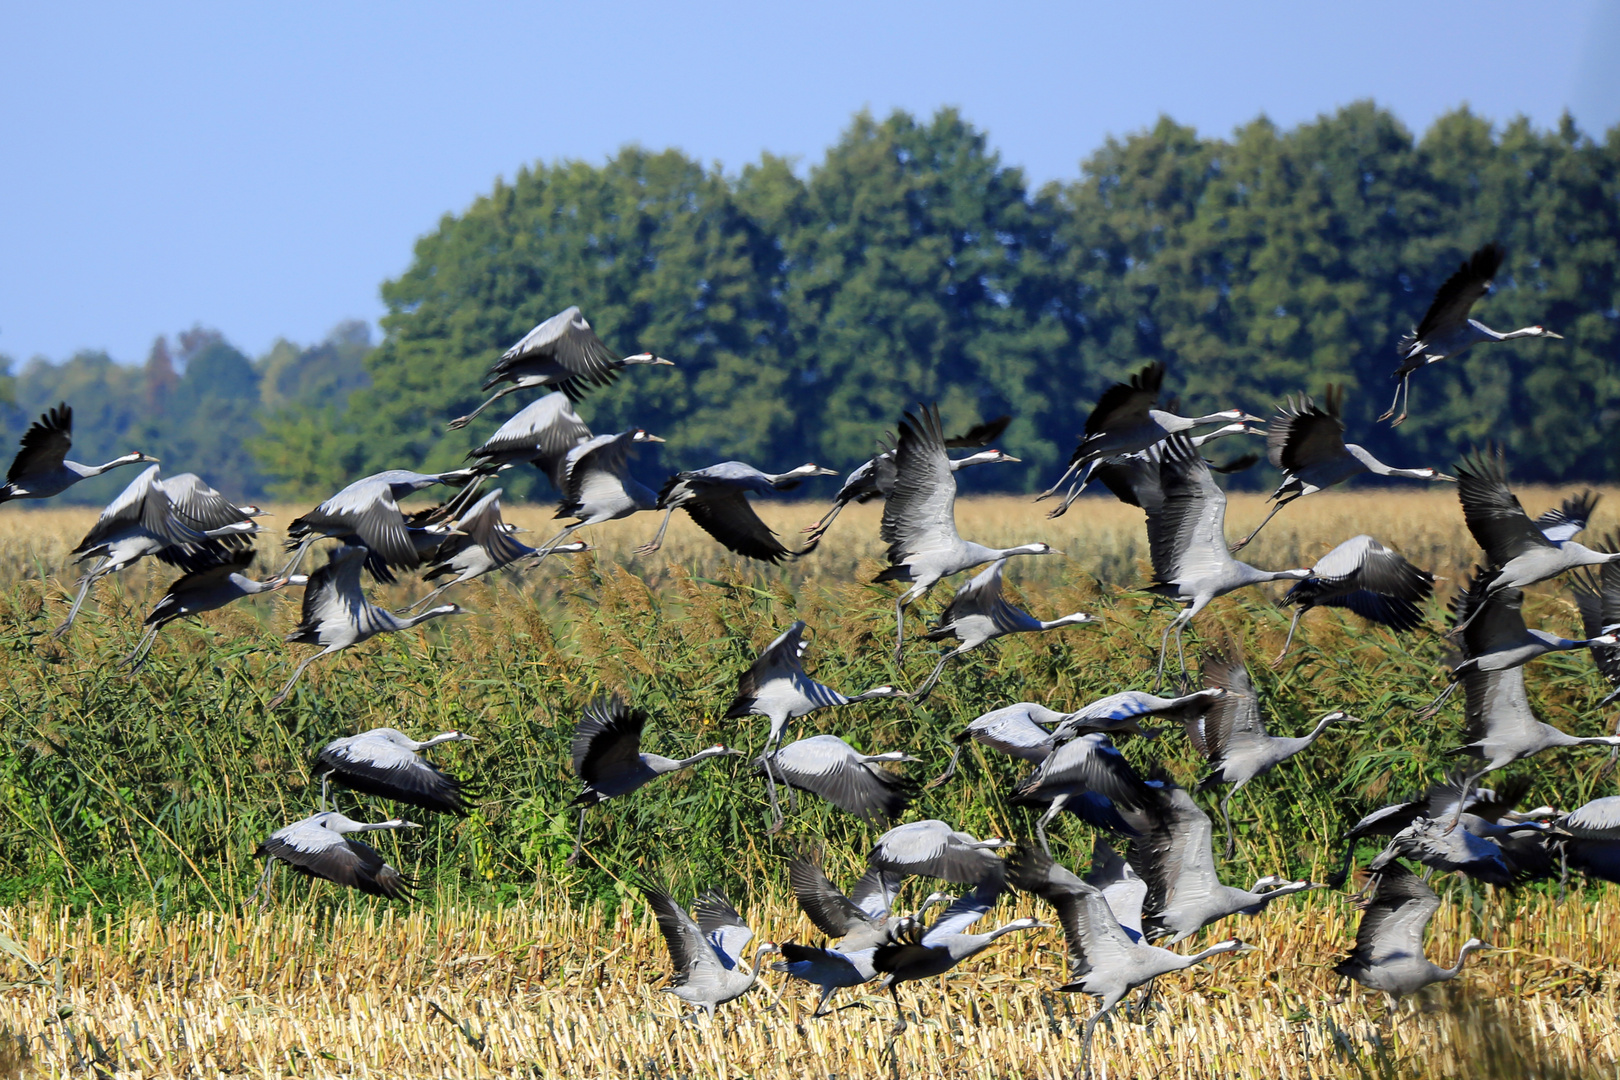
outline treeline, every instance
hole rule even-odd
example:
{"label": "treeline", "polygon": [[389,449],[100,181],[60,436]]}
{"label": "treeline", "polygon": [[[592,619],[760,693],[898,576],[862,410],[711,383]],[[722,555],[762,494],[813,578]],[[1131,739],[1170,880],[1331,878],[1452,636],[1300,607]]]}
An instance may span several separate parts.
{"label": "treeline", "polygon": [[[838,144],[805,173],[770,155],[732,175],[677,153],[628,148],[601,167],[568,161],[526,169],[420,240],[408,271],[383,286],[385,339],[363,362],[370,381],[343,404],[330,392],[260,416],[253,466],[277,493],[319,494],[376,468],[451,465],[531,395],[516,395],[463,432],[444,425],[479,401],[478,381],[493,358],[544,317],[578,303],[615,350],[659,352],[680,367],[637,370],[581,408],[598,432],[639,424],[669,439],[663,464],[695,466],[734,456],[776,470],[807,460],[852,467],[912,401],[939,400],[950,427],[1006,411],[1016,418],[1004,444],[1033,467],[982,471],[967,484],[1036,486],[1052,480],[1099,390],[1153,358],[1166,361],[1185,410],[1267,409],[1284,394],[1346,382],[1352,432],[1393,464],[1443,464],[1487,439],[1506,443],[1519,481],[1576,481],[1614,478],[1620,453],[1620,127],[1595,143],[1566,120],[1552,132],[1516,120],[1499,129],[1465,110],[1441,118],[1418,140],[1391,115],[1365,102],[1284,132],[1262,118],[1219,140],[1170,122],[1105,145],[1082,164],[1080,179],[1032,189],[957,113],[856,117]],[[1391,396],[1396,338],[1420,318],[1434,289],[1471,250],[1492,239],[1508,246],[1508,265],[1475,314],[1499,329],[1542,323],[1568,339],[1482,347],[1416,377],[1411,420],[1395,431],[1371,423]],[[518,494],[545,487],[537,478],[506,477]]]}
{"label": "treeline", "polygon": [[[35,358],[14,374],[6,360],[0,380],[0,436],[12,446],[35,418],[62,400],[74,409],[74,460],[94,465],[136,449],[159,458],[167,474],[194,470],[231,498],[263,498],[287,451],[286,443],[263,438],[264,424],[288,417],[327,416],[336,424],[350,393],[368,381],[362,361],[372,349],[370,328],[362,321],[339,324],[324,341],[306,348],[281,340],[260,358],[250,359],[215,331],[201,327],[156,339],[143,365],[118,364],[104,352],[83,352],[58,365]],[[133,476],[127,469],[76,485],[61,500],[95,504],[108,502]]]}

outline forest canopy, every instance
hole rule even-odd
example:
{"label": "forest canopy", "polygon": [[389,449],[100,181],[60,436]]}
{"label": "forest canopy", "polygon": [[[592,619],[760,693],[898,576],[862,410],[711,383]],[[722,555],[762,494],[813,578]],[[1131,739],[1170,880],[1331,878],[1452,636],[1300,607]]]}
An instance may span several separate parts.
{"label": "forest canopy", "polygon": [[[75,404],[84,461],[126,443],[205,474],[234,495],[319,496],[370,470],[452,466],[534,393],[512,395],[461,432],[445,424],[482,400],[478,385],[490,362],[540,320],[575,303],[617,352],[656,351],[679,367],[636,369],[580,407],[597,432],[641,426],[669,439],[664,464],[694,467],[736,457],[776,471],[810,460],[845,469],[865,457],[910,402],[939,401],[949,427],[1005,412],[1016,417],[1002,444],[1033,467],[986,472],[979,484],[1033,487],[1053,480],[1099,390],[1151,360],[1164,360],[1183,408],[1201,413],[1236,405],[1263,414],[1284,395],[1344,383],[1353,437],[1392,464],[1441,466],[1488,440],[1505,444],[1518,481],[1597,481],[1620,471],[1620,127],[1596,142],[1566,120],[1551,132],[1454,111],[1417,139],[1388,112],[1361,102],[1284,132],[1262,117],[1222,140],[1163,119],[1152,129],[1108,142],[1081,163],[1078,178],[1033,189],[960,114],[857,116],[823,159],[803,169],[769,154],[732,174],[673,152],[628,147],[601,166],[568,160],[526,168],[420,238],[407,271],[381,286],[387,310],[378,347],[352,326],[309,350],[287,344],[253,362],[206,330],[180,336],[179,363],[156,350],[143,370],[87,354],[58,367],[32,362],[14,379],[8,433],[60,396]],[[1410,419],[1397,430],[1372,423],[1391,398],[1396,338],[1419,319],[1434,290],[1472,250],[1493,239],[1508,248],[1508,262],[1474,315],[1499,330],[1540,323],[1566,337],[1481,347],[1417,375]],[[507,474],[512,494],[547,495],[543,479]]]}

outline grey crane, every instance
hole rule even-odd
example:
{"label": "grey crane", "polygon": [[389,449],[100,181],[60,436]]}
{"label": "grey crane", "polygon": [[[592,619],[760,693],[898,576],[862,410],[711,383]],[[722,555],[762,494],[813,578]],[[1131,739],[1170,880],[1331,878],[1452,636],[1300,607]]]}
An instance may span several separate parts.
{"label": "grey crane", "polygon": [[[896,477],[895,448],[890,446],[852,471],[834,498],[833,506],[818,521],[802,530],[809,535],[804,551],[812,550],[844,507],[851,503],[865,504],[875,498],[887,498],[893,489]],[[989,422],[975,426],[965,433],[945,440],[947,449],[980,448],[999,438],[1010,422],[1010,416],[1001,416]],[[1018,463],[1019,459],[998,449],[984,449],[962,458],[950,459],[949,467],[954,472],[981,464],[994,463]]]}
{"label": "grey crane", "polygon": [[[848,896],[838,890],[813,859],[801,854],[789,861],[789,881],[797,902],[816,928],[833,940],[833,948],[846,954],[875,946],[889,940],[907,917],[891,914],[903,879],[898,873],[869,868],[858,881]],[[935,904],[951,902],[952,897],[937,891],[929,895],[913,917],[919,919]]]}
{"label": "grey crane", "polygon": [[869,945],[859,949],[846,949],[834,947],[821,948],[785,941],[779,949],[784,960],[771,964],[773,970],[816,986],[821,991],[811,1015],[812,1019],[828,1016],[839,1010],[825,1007],[838,989],[858,986],[870,981],[879,974],[873,963],[877,945]]}
{"label": "grey crane", "polygon": [[1504,460],[1500,448],[1464,459],[1457,467],[1459,496],[1469,530],[1484,551],[1490,571],[1489,592],[1507,588],[1522,588],[1579,567],[1601,565],[1620,561],[1620,553],[1601,553],[1571,540],[1553,541],[1531,521],[1507,484]]}
{"label": "grey crane", "polygon": [[146,630],[136,647],[120,664],[132,672],[140,670],[161,629],[171,622],[221,608],[242,598],[275,591],[289,585],[302,585],[308,580],[300,575],[288,577],[274,576],[261,581],[248,577],[247,572],[256,557],[255,549],[249,547],[227,553],[223,561],[185,574],[171,584],[144,621]]}
{"label": "grey crane", "polygon": [[1549,749],[1584,746],[1620,747],[1620,735],[1582,737],[1570,735],[1540,720],[1532,708],[1525,689],[1523,667],[1495,671],[1475,671],[1463,677],[1466,723],[1463,735],[1466,744],[1457,751],[1482,760],[1484,764],[1464,778],[1464,796],[1458,805],[1465,805],[1472,785],[1485,774]]}
{"label": "grey crane", "polygon": [[1160,362],[1147,365],[1126,383],[1116,383],[1103,392],[1087,421],[1084,434],[1070,459],[1069,466],[1059,481],[1037,498],[1037,502],[1056,495],[1060,488],[1078,475],[1059,506],[1049,513],[1050,518],[1062,515],[1086,488],[1097,465],[1108,459],[1145,450],[1173,434],[1212,424],[1260,422],[1261,418],[1236,410],[1225,410],[1197,417],[1182,417],[1158,408],[1165,368]]}
{"label": "grey crane", "polygon": [[451,578],[411,604],[405,611],[411,611],[430,602],[452,587],[494,571],[504,569],[529,556],[584,552],[591,549],[586,542],[578,542],[551,546],[542,553],[518,541],[502,519],[500,501],[504,489],[496,488],[484,496],[456,521],[456,528],[445,537],[434,550],[422,579],[429,582],[446,577]]}
{"label": "grey crane", "polygon": [[149,555],[188,572],[200,571],[228,559],[231,551],[251,542],[247,538],[261,529],[251,516],[260,512],[255,506],[237,507],[192,474],[182,474],[166,479],[158,478],[158,464],[143,471],[104,509],[91,529],[72,552],[78,560],[97,559],[82,579],[66,619],[52,634],[59,638],[70,629],[93,584]]}
{"label": "grey crane", "polygon": [[477,463],[475,467],[481,472],[494,473],[506,466],[532,462],[560,492],[563,488],[563,466],[570,450],[590,440],[594,435],[575,411],[567,395],[559,391],[544,396],[526,406],[505,423],[485,442],[467,454],[467,459]]}
{"label": "grey crane", "polygon": [[950,603],[942,613],[936,626],[924,635],[930,642],[954,637],[959,643],[957,647],[941,656],[931,674],[911,696],[919,701],[928,696],[950,660],[1000,637],[1021,633],[1038,633],[1070,626],[1099,623],[1101,618],[1080,612],[1063,615],[1053,620],[1040,620],[1009,603],[1003,595],[1003,575],[1007,559],[999,558],[958,588]]}
{"label": "grey crane", "polygon": [[1469,953],[1490,947],[1478,938],[1470,938],[1461,948],[1456,965],[1445,969],[1427,960],[1422,949],[1425,930],[1441,902],[1432,890],[1403,866],[1395,862],[1380,872],[1373,892],[1363,910],[1352,952],[1334,968],[1335,973],[1388,995],[1392,1006],[1400,997],[1413,994],[1431,984],[1457,977]]}
{"label": "grey crane", "polygon": [[1044,850],[1048,846],[1044,827],[1066,808],[1096,827],[1137,836],[1145,826],[1145,812],[1163,796],[1136,773],[1105,733],[1090,733],[1060,744],[1016,786],[1009,800],[1016,805],[1049,805],[1034,830]]}
{"label": "grey crane", "polygon": [[655,493],[628,473],[629,451],[635,445],[665,442],[661,438],[638,428],[612,435],[596,436],[567,452],[562,469],[562,500],[555,514],[556,519],[574,518],[573,522],[537,549],[536,559],[548,553],[580,528],[625,518],[637,512],[656,509],[657,499]]}
{"label": "grey crane", "polygon": [[928,786],[939,786],[954,776],[963,746],[971,739],[1008,755],[1038,764],[1044,760],[1058,743],[1088,733],[1134,734],[1149,739],[1158,737],[1159,729],[1141,727],[1138,721],[1145,716],[1163,716],[1174,720],[1206,708],[1209,700],[1223,692],[1214,688],[1175,698],[1164,698],[1138,691],[1126,691],[1110,695],[1066,714],[1034,702],[1019,703],[983,714],[952,737],[955,744],[947,769]]}
{"label": "grey crane", "polygon": [[894,933],[914,921],[920,921],[924,913],[937,903],[949,903],[954,899],[938,891],[929,896],[913,917],[889,914],[901,880],[896,875],[870,870],[857,884],[854,897],[845,897],[811,860],[801,858],[790,861],[790,880],[800,906],[820,931],[837,940],[828,948],[818,948],[787,942],[782,945],[783,962],[772,964],[773,969],[816,986],[822,991],[811,1016],[819,1018],[833,1012],[825,1007],[838,989],[864,984],[877,976],[872,957],[878,946],[892,940]]}
{"label": "grey crane", "polygon": [[957,532],[954,513],[956,482],[946,454],[945,441],[937,407],[925,405],[918,414],[906,413],[901,422],[895,457],[896,476],[894,488],[885,501],[881,532],[890,565],[876,577],[875,582],[908,582],[911,586],[896,598],[896,664],[904,641],[904,609],[927,593],[941,579],[1007,556],[1061,554],[1043,542],[996,550],[961,538]]}
{"label": "grey crane", "polygon": [[907,1028],[897,989],[901,984],[942,975],[988,948],[1001,937],[1023,930],[1043,928],[1049,925],[1032,918],[1016,919],[984,934],[971,934],[966,931],[992,908],[1003,890],[1002,875],[998,872],[978,882],[973,891],[954,902],[925,930],[915,921],[898,931],[896,940],[877,946],[872,957],[873,968],[886,976],[882,984],[894,999],[897,1015],[892,1035],[897,1036]]}
{"label": "grey crane", "polygon": [[892,828],[878,839],[868,855],[868,870],[892,872],[903,876],[920,875],[958,883],[975,883],[1002,872],[1001,861],[993,852],[1008,845],[1008,841],[997,838],[979,839],[938,819],[925,819]]}
{"label": "grey crane", "polygon": [[1434,575],[1419,568],[1369,535],[1361,534],[1339,544],[1315,563],[1308,577],[1292,586],[1281,602],[1296,607],[1285,643],[1274,663],[1279,663],[1287,654],[1301,618],[1314,607],[1341,607],[1398,632],[1413,630],[1424,622],[1419,604],[1432,596]]}
{"label": "grey crane", "polygon": [[1008,878],[1015,888],[1035,894],[1057,909],[1068,949],[1070,981],[1059,987],[1062,992],[1083,992],[1100,999],[1098,1011],[1083,1025],[1081,1075],[1089,1077],[1092,1039],[1096,1026],[1128,993],[1160,976],[1189,968],[1219,955],[1250,949],[1238,939],[1223,940],[1197,953],[1183,955],[1132,937],[1121,924],[1102,889],[1081,879],[1036,846],[1021,842],[1008,859]]}
{"label": "grey crane", "polygon": [[442,813],[465,817],[469,811],[469,801],[480,794],[475,786],[445,771],[421,756],[422,752],[443,744],[474,741],[474,736],[451,730],[418,742],[393,727],[380,727],[329,742],[317,755],[317,768],[323,771],[323,801],[329,777],[356,791]]}
{"label": "grey crane", "polygon": [[809,462],[780,474],[766,473],[741,461],[728,461],[704,468],[676,473],[666,481],[659,493],[656,508],[666,513],[653,540],[637,549],[637,554],[646,555],[659,550],[674,510],[684,508],[694,523],[731,551],[749,558],[774,563],[806,554],[786,548],[757,515],[747,497],[748,493],[760,494],[795,489],[807,477],[836,475],[834,471]]}
{"label": "grey crane", "polygon": [[72,409],[63,402],[45,413],[26,430],[20,441],[20,447],[8,471],[6,484],[0,486],[0,503],[16,499],[41,499],[55,496],[78,482],[126,465],[159,460],[136,450],[95,467],[65,460],[72,443]]}
{"label": "grey crane", "polygon": [[333,550],[326,564],[310,575],[305,588],[299,626],[285,638],[286,642],[324,646],[323,650],[301,660],[287,682],[266,706],[272,709],[283,704],[308,666],[315,661],[381,634],[406,630],[438,617],[465,612],[454,604],[437,606],[412,616],[399,616],[370,602],[363,593],[359,573],[368,553],[364,547],[346,545]]}
{"label": "grey crane", "polygon": [[693,1016],[705,1009],[712,1020],[716,1007],[741,997],[753,987],[760,972],[760,959],[764,954],[781,951],[774,943],[762,940],[755,949],[748,972],[741,971],[741,960],[754,934],[722,892],[711,888],[697,898],[690,915],[666,893],[643,885],[642,889],[666,942],[674,970],[671,985],[662,989],[695,1007]]}
{"label": "grey crane", "polygon": [[[1163,493],[1159,473],[1163,444],[1159,443],[1142,451],[1111,457],[1098,462],[1093,472],[1094,477],[1122,502],[1148,510],[1157,510],[1163,504]],[[1212,440],[1234,434],[1265,434],[1264,429],[1254,428],[1245,423],[1232,423],[1217,428],[1207,433],[1188,436],[1189,443],[1195,448],[1200,448]],[[1259,462],[1259,456],[1251,453],[1240,456],[1225,464],[1209,463],[1212,472],[1226,474],[1242,471]]]}
{"label": "grey crane", "polygon": [[1246,546],[1280,510],[1293,501],[1366,473],[1387,477],[1455,482],[1455,478],[1431,467],[1397,468],[1385,464],[1360,445],[1344,442],[1346,426],[1342,418],[1343,388],[1328,384],[1324,406],[1318,406],[1307,394],[1286,400],[1267,428],[1267,455],[1271,465],[1285,473],[1282,482],[1269,498],[1276,503],[1263,521],[1249,535],[1231,547],[1234,552]]}
{"label": "grey crane", "polygon": [[1589,877],[1611,882],[1620,882],[1620,796],[1610,796],[1593,800],[1554,820],[1555,831],[1552,841],[1565,867],[1573,866]]}
{"label": "grey crane", "polygon": [[1216,686],[1169,698],[1141,691],[1123,691],[1103,697],[1063,717],[1053,737],[1059,742],[1080,735],[1095,732],[1136,735],[1152,740],[1161,733],[1161,729],[1141,727],[1139,721],[1147,716],[1185,724],[1202,716],[1225,691]]}
{"label": "grey crane", "polygon": [[[1397,346],[1400,362],[1393,377],[1399,381],[1390,409],[1379,417],[1380,421],[1393,418],[1392,426],[1399,425],[1407,416],[1403,393],[1409,403],[1409,379],[1414,372],[1428,365],[1458,354],[1475,344],[1531,337],[1562,339],[1560,335],[1536,325],[1508,332],[1495,331],[1469,316],[1470,308],[1486,294],[1506,255],[1501,245],[1490,243],[1479,249],[1441,285],[1419,325],[1401,338]],[[1401,407],[1400,416],[1395,415],[1397,407]]]}
{"label": "grey crane", "polygon": [[1227,834],[1226,857],[1230,858],[1236,845],[1229,809],[1231,800],[1243,786],[1309,747],[1334,723],[1360,724],[1362,720],[1338,709],[1324,714],[1308,734],[1298,737],[1281,737],[1268,734],[1262,718],[1258,697],[1240,653],[1230,644],[1225,649],[1215,648],[1206,652],[1203,681],[1226,690],[1199,722],[1186,724],[1186,732],[1195,749],[1210,764],[1210,771],[1198,784],[1201,792],[1223,784],[1230,785],[1219,802]]}
{"label": "grey crane", "polygon": [[1150,887],[1128,862],[1104,838],[1098,837],[1094,839],[1090,869],[1081,879],[1100,890],[1121,927],[1132,941],[1141,941],[1144,936],[1144,919],[1143,910]]}
{"label": "grey crane", "polygon": [[1451,696],[1460,680],[1475,671],[1502,671],[1522,666],[1548,653],[1586,648],[1614,648],[1620,641],[1613,631],[1586,639],[1567,639],[1547,631],[1527,628],[1522,615],[1523,592],[1516,588],[1491,590],[1489,573],[1477,568],[1475,574],[1468,579],[1450,604],[1457,635],[1462,641],[1464,659],[1452,668],[1450,684],[1419,715],[1423,718],[1432,717]]}
{"label": "grey crane", "polygon": [[1589,490],[1577,495],[1566,498],[1559,507],[1550,508],[1535,519],[1534,523],[1542,532],[1545,538],[1554,543],[1559,543],[1571,539],[1586,528],[1600,498],[1598,494]]}
{"label": "grey crane", "polygon": [[1212,822],[1184,789],[1165,781],[1161,789],[1164,797],[1147,812],[1153,824],[1141,839],[1132,842],[1126,859],[1147,886],[1143,923],[1148,938],[1169,937],[1168,945],[1177,944],[1210,924],[1236,914],[1259,915],[1275,900],[1320,886],[1307,881],[1292,881],[1267,874],[1249,890],[1222,884],[1215,865]]}
{"label": "grey crane", "polygon": [[[255,854],[284,862],[299,873],[323,879],[370,894],[405,900],[409,900],[414,882],[385,861],[378,851],[352,835],[361,832],[418,828],[414,822],[398,819],[368,824],[356,821],[336,811],[321,811],[276,831],[256,849]],[[272,860],[266,864],[266,879],[274,864]]]}
{"label": "grey crane", "polygon": [[1437,820],[1462,818],[1465,823],[1471,818],[1482,821],[1517,820],[1524,817],[1513,810],[1529,789],[1529,781],[1522,778],[1507,780],[1497,789],[1473,787],[1464,791],[1465,775],[1459,774],[1432,785],[1423,792],[1400,802],[1385,805],[1365,815],[1347,830],[1345,837],[1350,840],[1371,836],[1393,837],[1421,818]]}
{"label": "grey crane", "polygon": [[767,785],[772,817],[772,833],[780,828],[783,820],[777,799],[771,758],[777,749],[788,721],[822,709],[879,699],[905,697],[903,693],[888,686],[879,686],[852,697],[840,693],[810,678],[804,671],[802,659],[809,646],[802,637],[807,624],[800,619],[770,643],[739,679],[738,690],[725,715],[727,719],[738,719],[752,715],[766,716],[771,724],[764,747]]}
{"label": "grey crane", "polygon": [[[1572,579],[1576,603],[1582,618],[1583,632],[1592,640],[1620,629],[1620,563],[1604,565],[1599,576],[1590,571],[1578,572]],[[1597,706],[1601,708],[1620,699],[1620,647],[1599,645],[1592,648],[1592,656],[1599,672],[1613,689]],[[1610,546],[1620,546],[1619,540]]]}
{"label": "grey crane", "polygon": [[[346,545],[363,547],[367,552],[366,567],[378,582],[393,583],[392,568],[413,569],[420,565],[421,554],[398,500],[432,485],[470,482],[478,478],[475,470],[465,469],[427,475],[406,470],[387,470],[357,480],[290,523],[285,547],[293,553],[280,573],[289,573],[301,562],[306,551],[318,538],[334,538]],[[460,495],[434,513],[420,518],[420,525],[453,516],[459,506]],[[470,497],[473,489],[463,488],[463,494]]]}
{"label": "grey crane", "polygon": [[1550,871],[1550,860],[1544,846],[1538,842],[1513,846],[1508,843],[1513,837],[1545,832],[1550,826],[1537,822],[1520,822],[1504,825],[1469,815],[1462,820],[1441,820],[1420,816],[1393,836],[1384,850],[1367,865],[1376,876],[1400,858],[1411,858],[1433,871],[1459,873],[1492,886],[1507,887],[1527,878],[1542,876]]}
{"label": "grey crane", "polygon": [[574,772],[585,784],[571,805],[580,807],[575,845],[567,864],[575,864],[583,850],[583,836],[586,812],[592,806],[635,791],[659,777],[684,769],[715,757],[739,755],[743,752],[716,744],[682,760],[641,752],[640,745],[648,715],[644,710],[632,708],[617,694],[591,701],[577,724],[571,746],[571,761]]}
{"label": "grey crane", "polygon": [[889,821],[902,815],[911,798],[911,786],[904,777],[881,767],[886,763],[915,762],[919,759],[900,751],[864,755],[838,736],[824,734],[798,740],[758,757],[757,766],[761,773],[771,773],[792,788],[807,791],[865,821]]}
{"label": "grey crane", "polygon": [[577,306],[572,306],[538,324],[498,359],[485,376],[480,389],[487,390],[504,382],[510,383],[472,411],[449,422],[450,429],[461,429],[497,400],[516,391],[542,386],[555,388],[577,403],[591,387],[605,387],[615,380],[621,367],[640,365],[674,366],[672,362],[646,351],[617,359],[594,331]]}
{"label": "grey crane", "polygon": [[1224,525],[1227,502],[1225,494],[1214,482],[1208,465],[1184,435],[1172,435],[1165,441],[1159,463],[1159,480],[1164,493],[1163,505],[1147,512],[1147,527],[1154,580],[1145,591],[1188,602],[1166,628],[1160,644],[1157,688],[1163,684],[1164,663],[1171,631],[1175,633],[1183,679],[1186,673],[1181,630],[1216,597],[1245,587],[1278,580],[1303,580],[1312,576],[1309,569],[1264,571],[1232,558],[1225,541]]}

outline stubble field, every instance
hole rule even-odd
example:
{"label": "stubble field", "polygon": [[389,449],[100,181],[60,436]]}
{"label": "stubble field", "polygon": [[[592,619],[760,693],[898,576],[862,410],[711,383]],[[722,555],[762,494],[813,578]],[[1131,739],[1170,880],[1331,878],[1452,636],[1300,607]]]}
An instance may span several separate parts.
{"label": "stubble field", "polygon": [[[652,879],[684,898],[718,883],[770,940],[817,940],[788,897],[783,859],[802,841],[820,845],[833,878],[848,882],[877,831],[803,798],[783,836],[764,836],[763,791],[742,758],[670,780],[590,816],[586,865],[571,870],[567,739],[580,705],[602,690],[624,689],[654,714],[648,749],[675,755],[718,740],[758,752],[765,724],[723,719],[739,671],[794,617],[811,624],[810,672],[839,689],[915,684],[932,665],[933,646],[917,645],[899,670],[888,655],[893,589],[868,585],[878,554],[875,507],[847,509],[815,556],[779,572],[737,568],[681,517],[657,557],[628,561],[656,524],[650,515],[597,530],[591,555],[460,593],[475,615],[365,646],[316,667],[283,711],[262,708],[303,650],[278,641],[296,620],[296,594],[269,597],[166,630],[147,668],[131,678],[113,671],[168,574],[138,569],[106,587],[63,643],[48,641],[73,581],[64,561],[93,512],[0,513],[0,665],[6,757],[0,763],[0,1076],[852,1076],[1053,1077],[1073,1074],[1090,999],[1061,995],[1063,943],[1055,929],[1012,936],[950,976],[901,991],[914,1026],[890,1046],[891,1003],[874,991],[839,997],[865,1006],[811,1021],[814,991],[768,971],[751,994],[695,1026],[664,993],[664,947],[631,882]],[[1494,943],[1449,988],[1390,1014],[1381,998],[1342,990],[1330,968],[1354,935],[1347,897],[1319,892],[1279,903],[1264,918],[1214,925],[1198,941],[1238,935],[1259,948],[1161,983],[1151,1005],[1098,1031],[1098,1076],[1620,1076],[1616,977],[1620,913],[1611,886],[1489,891],[1444,881],[1428,954],[1448,964],[1470,934]],[[1251,787],[1236,805],[1240,850],[1222,877],[1237,884],[1267,873],[1322,877],[1335,861],[1342,819],[1441,775],[1461,721],[1458,707],[1421,726],[1411,714],[1441,686],[1444,643],[1432,628],[1398,638],[1332,612],[1313,612],[1287,665],[1268,667],[1288,625],[1279,590],[1216,602],[1188,645],[1232,634],[1245,645],[1274,730],[1293,734],[1330,707],[1368,719]],[[1021,699],[1072,707],[1118,688],[1144,687],[1169,608],[1131,592],[1147,550],[1139,510],[1089,499],[1052,523],[1024,498],[964,500],[961,532],[992,544],[1047,540],[1069,557],[1025,560],[1008,574],[1037,615],[1093,610],[1104,624],[993,645],[958,662],[924,706],[883,703],[806,718],[793,733],[837,732],[866,749],[912,751],[919,780],[939,772],[956,729],[980,712]],[[309,754],[330,738],[386,723],[417,733],[460,728],[480,740],[438,758],[451,771],[483,777],[487,791],[477,813],[378,845],[422,884],[414,905],[387,904],[281,874],[257,897],[256,841],[311,809],[319,793]],[[1307,565],[1339,539],[1369,531],[1441,577],[1430,625],[1474,555],[1451,490],[1319,495],[1283,512],[1244,556],[1259,566]],[[952,784],[923,794],[908,817],[944,817],[979,835],[1025,836],[1033,819],[1003,797],[1020,770],[973,749]],[[1613,729],[1589,660],[1565,655],[1537,663],[1530,689],[1545,718],[1583,734]],[[1530,799],[1568,807],[1615,789],[1596,754],[1521,766],[1535,780]],[[1158,760],[1183,783],[1199,775],[1184,739],[1125,745],[1134,763]],[[1532,625],[1574,630],[1568,596],[1546,588],[1526,605]],[[1078,869],[1090,851],[1090,830],[1068,820],[1053,828],[1054,854]],[[764,507],[766,519],[787,535],[822,510],[807,503]],[[531,544],[551,534],[548,509],[511,509]],[[1234,495],[1230,534],[1259,521],[1260,499]],[[386,806],[343,794],[341,808],[359,818],[390,816]],[[1005,899],[994,920],[1041,913],[1022,897]],[[1619,496],[1607,492],[1592,535],[1613,527]],[[1532,515],[1568,492],[1522,492]],[[420,593],[408,582],[377,594],[392,605]]]}

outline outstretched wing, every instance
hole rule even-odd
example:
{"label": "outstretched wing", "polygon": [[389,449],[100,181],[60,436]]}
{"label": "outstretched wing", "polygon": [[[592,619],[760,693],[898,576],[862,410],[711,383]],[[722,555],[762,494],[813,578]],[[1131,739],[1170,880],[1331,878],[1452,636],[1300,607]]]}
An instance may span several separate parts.
{"label": "outstretched wing", "polygon": [[1417,341],[1426,341],[1438,329],[1459,325],[1468,319],[1472,306],[1488,292],[1491,282],[1505,258],[1506,250],[1495,242],[1479,249],[1452,274],[1438,289],[1430,306],[1415,331]]}
{"label": "outstretched wing", "polygon": [[13,482],[32,474],[49,472],[61,467],[67,452],[71,449],[72,409],[64,402],[46,412],[27,429],[20,441],[20,448],[9,469],[6,479]]}

